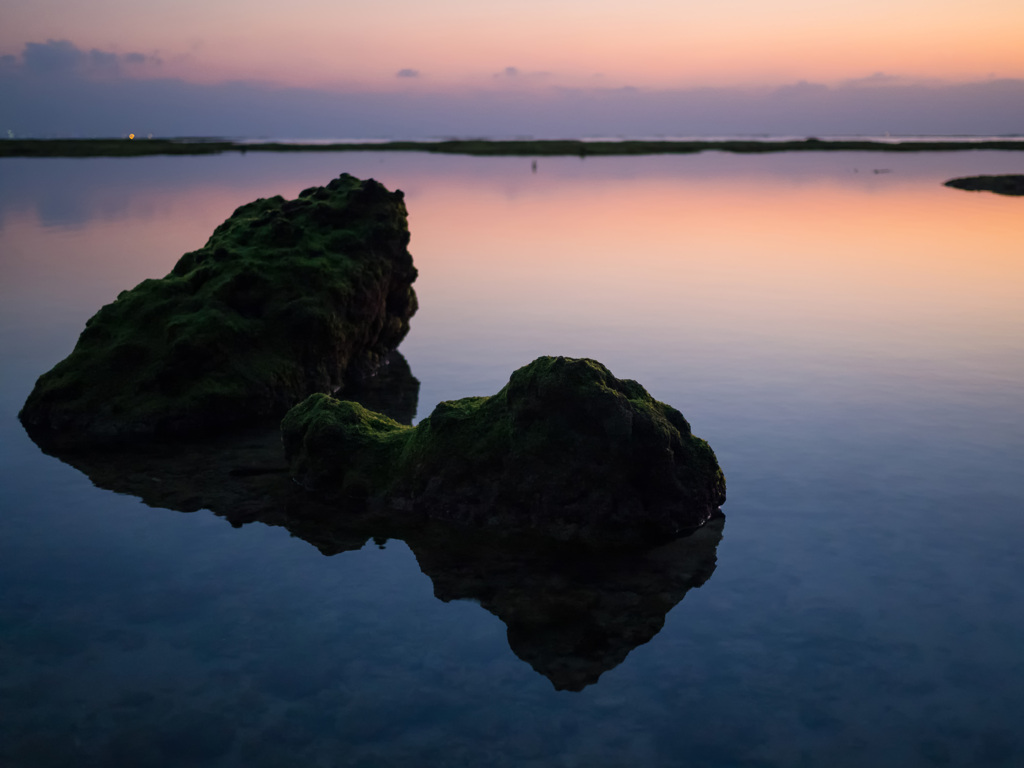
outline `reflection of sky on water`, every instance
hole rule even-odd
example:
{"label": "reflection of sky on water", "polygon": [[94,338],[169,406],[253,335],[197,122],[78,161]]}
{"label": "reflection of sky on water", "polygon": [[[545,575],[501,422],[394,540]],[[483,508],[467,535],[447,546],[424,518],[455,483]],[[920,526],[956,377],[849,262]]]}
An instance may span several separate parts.
{"label": "reflection of sky on water", "polygon": [[[953,175],[1019,171],[1017,155],[981,152],[934,155],[718,155],[642,158],[541,158],[534,176],[528,158],[469,158],[376,154],[0,161],[0,351],[6,364],[0,391],[0,582],[1,667],[0,703],[21,713],[19,739],[69,732],[98,753],[161,749],[145,737],[163,707],[187,724],[194,712],[219,712],[238,728],[221,764],[241,764],[256,754],[350,754],[371,764],[459,755],[469,763],[521,764],[539,758],[708,765],[741,763],[863,765],[1015,764],[1024,753],[1015,725],[1024,714],[1020,545],[1024,446],[1024,267],[1019,248],[1021,201],[942,188]],[[729,481],[728,519],[714,577],[669,613],[664,630],[582,694],[559,694],[509,651],[502,624],[475,605],[439,603],[403,543],[322,558],[306,544],[257,525],[235,531],[205,513],[189,516],[142,508],[132,499],[93,489],[81,474],[38,453],[13,418],[37,375],[65,355],[94,309],[145,277],[162,275],[239,205],[256,197],[297,192],[345,170],[406,190],[421,309],[402,348],[421,384],[419,416],[441,399],[496,392],[514,368],[545,352],[592,356],[681,409],[716,450]],[[217,746],[217,720],[205,745]]]}

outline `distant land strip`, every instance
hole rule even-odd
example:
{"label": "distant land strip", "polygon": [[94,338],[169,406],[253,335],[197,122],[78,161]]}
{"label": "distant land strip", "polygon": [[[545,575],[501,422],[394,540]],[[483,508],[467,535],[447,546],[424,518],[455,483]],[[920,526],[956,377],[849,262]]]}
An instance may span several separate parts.
{"label": "distant land strip", "polygon": [[639,140],[609,141],[553,140],[467,140],[315,143],[288,143],[274,142],[252,143],[212,139],[10,139],[0,140],[0,157],[125,157],[151,155],[204,155],[231,152],[420,152],[482,156],[613,156],[699,153],[705,151],[720,151],[736,153],[759,153],[805,151],[931,152],[942,151],[993,150],[1024,151],[1024,140],[997,139],[973,141],[958,140],[922,141],[833,140],[812,138],[788,141],[748,140],[703,140],[681,141]]}
{"label": "distant land strip", "polygon": [[945,182],[945,186],[970,191],[987,191],[1010,196],[1024,196],[1024,175],[983,175],[979,176],[956,178]]}

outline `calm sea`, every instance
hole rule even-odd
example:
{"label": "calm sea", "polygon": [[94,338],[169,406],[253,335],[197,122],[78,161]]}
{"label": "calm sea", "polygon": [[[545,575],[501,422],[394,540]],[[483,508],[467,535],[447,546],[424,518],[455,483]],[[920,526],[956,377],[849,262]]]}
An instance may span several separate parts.
{"label": "calm sea", "polygon": [[[956,153],[550,158],[469,158],[395,153],[0,160],[0,766],[47,766],[1014,766],[1024,764],[1024,263],[1024,200],[942,187],[951,176],[1024,171],[1020,153]],[[405,190],[421,307],[401,350],[419,381],[418,418],[441,400],[497,392],[514,369],[545,353],[592,357],[681,410],[715,450],[729,482],[724,527],[657,565],[593,564],[569,577],[478,564],[474,582],[453,574],[445,552],[386,537],[320,549],[285,528],[256,522],[236,528],[206,509],[186,514],[96,486],[84,473],[40,451],[15,418],[37,377],[69,353],[87,318],[124,289],[162,274],[244,202],[325,183],[343,171]]]}

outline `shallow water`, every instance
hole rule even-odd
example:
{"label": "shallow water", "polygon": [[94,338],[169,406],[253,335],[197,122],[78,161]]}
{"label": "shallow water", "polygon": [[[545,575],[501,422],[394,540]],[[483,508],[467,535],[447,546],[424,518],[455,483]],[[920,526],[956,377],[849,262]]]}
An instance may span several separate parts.
{"label": "shallow water", "polygon": [[[1022,172],[1016,153],[970,152],[907,156],[858,154],[551,159],[470,158],[393,154],[112,159],[0,160],[0,675],[0,764],[16,766],[165,765],[542,765],[843,766],[1018,765],[1024,762],[1024,559],[1024,261],[1022,200],[944,188],[940,182],[958,175]],[[181,514],[94,486],[83,473],[39,451],[14,418],[37,377],[70,351],[86,319],[123,289],[164,273],[239,205],[260,196],[291,195],[345,171],[406,191],[421,308],[401,349],[420,382],[419,417],[443,399],[496,392],[514,369],[543,353],[594,357],[681,410],[716,451],[730,487],[714,573],[670,610],[662,629],[580,692],[560,690],[512,651],[503,621],[473,600],[438,601],[425,554],[396,539],[327,557],[283,528],[253,523],[236,529],[207,511]]]}

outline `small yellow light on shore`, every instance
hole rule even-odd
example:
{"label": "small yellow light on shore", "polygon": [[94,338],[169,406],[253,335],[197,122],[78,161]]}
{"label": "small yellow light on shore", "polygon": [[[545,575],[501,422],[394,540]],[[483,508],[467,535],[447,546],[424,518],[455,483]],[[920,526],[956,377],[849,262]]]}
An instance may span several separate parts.
{"label": "small yellow light on shore", "polygon": [[130,140],[134,140],[135,136],[135,134],[134,133],[130,133],[128,137]]}

